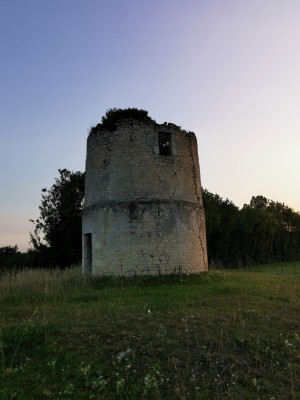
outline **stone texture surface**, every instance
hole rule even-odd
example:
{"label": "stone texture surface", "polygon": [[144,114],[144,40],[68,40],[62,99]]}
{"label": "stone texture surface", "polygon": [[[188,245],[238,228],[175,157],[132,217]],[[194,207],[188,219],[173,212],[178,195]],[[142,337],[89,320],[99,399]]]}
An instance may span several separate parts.
{"label": "stone texture surface", "polygon": [[[83,212],[83,272],[97,275],[169,274],[175,272],[194,273],[207,270],[207,261],[205,219],[202,201],[199,164],[196,139],[195,135],[181,130],[173,124],[142,123],[132,119],[120,121],[114,133],[102,128],[90,134],[87,141],[87,149],[85,185],[85,200]],[[170,133],[170,155],[159,155],[158,132]],[[92,239],[86,241],[87,235]]]}

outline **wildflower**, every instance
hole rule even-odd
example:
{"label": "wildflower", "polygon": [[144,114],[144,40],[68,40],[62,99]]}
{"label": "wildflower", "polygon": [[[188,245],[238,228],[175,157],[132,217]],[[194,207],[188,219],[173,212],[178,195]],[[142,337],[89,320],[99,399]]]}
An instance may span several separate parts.
{"label": "wildflower", "polygon": [[131,349],[129,348],[125,351],[120,351],[117,355],[117,359],[119,362],[125,358],[126,359],[130,356],[134,354],[134,351]]}

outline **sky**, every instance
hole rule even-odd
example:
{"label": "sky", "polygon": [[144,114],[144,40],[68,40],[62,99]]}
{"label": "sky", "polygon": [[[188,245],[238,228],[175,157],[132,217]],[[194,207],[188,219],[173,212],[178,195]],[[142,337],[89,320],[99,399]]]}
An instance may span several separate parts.
{"label": "sky", "polygon": [[158,123],[171,122],[197,134],[202,186],[241,207],[250,201],[252,196],[261,195],[273,200],[285,203],[296,211],[300,211],[300,156],[300,4],[299,0],[45,0],[0,0],[0,188],[0,246],[17,245],[21,251],[26,251],[34,225],[28,220],[38,218],[42,187],[50,188],[58,175],[58,169],[66,168],[73,171],[85,171],[86,141],[90,127],[96,125],[108,109],[134,107],[147,110]]}

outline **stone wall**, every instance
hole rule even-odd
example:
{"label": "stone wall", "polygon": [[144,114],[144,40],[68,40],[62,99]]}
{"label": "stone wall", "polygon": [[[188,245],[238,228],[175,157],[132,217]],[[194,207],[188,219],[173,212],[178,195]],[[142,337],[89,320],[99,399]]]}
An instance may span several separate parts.
{"label": "stone wall", "polygon": [[[83,212],[83,271],[95,275],[115,275],[150,274],[184,272],[198,272],[207,270],[207,261],[204,211],[202,205],[199,165],[195,134],[182,131],[173,124],[165,124],[145,123],[134,120],[124,120],[118,123],[117,129],[113,133],[101,128],[89,135],[87,143],[85,202]],[[169,137],[169,155],[161,155],[159,143],[159,135]]]}

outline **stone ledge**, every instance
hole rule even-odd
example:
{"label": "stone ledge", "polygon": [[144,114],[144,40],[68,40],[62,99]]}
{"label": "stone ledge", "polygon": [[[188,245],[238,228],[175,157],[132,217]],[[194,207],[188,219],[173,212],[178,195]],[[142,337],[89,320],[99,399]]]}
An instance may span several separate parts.
{"label": "stone ledge", "polygon": [[151,199],[142,199],[122,200],[100,201],[97,202],[87,206],[83,207],[82,211],[84,212],[93,208],[112,206],[112,207],[117,206],[124,206],[132,204],[141,205],[153,205],[151,204],[159,205],[168,204],[179,205],[192,206],[193,208],[197,208],[201,210],[205,210],[203,206],[193,202],[176,200],[161,199],[153,198]]}

